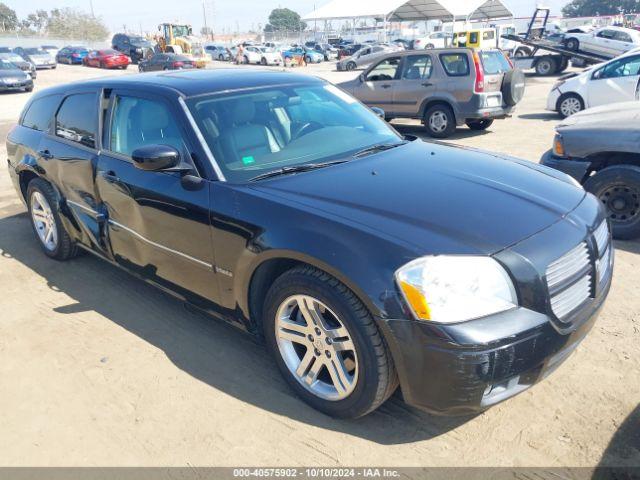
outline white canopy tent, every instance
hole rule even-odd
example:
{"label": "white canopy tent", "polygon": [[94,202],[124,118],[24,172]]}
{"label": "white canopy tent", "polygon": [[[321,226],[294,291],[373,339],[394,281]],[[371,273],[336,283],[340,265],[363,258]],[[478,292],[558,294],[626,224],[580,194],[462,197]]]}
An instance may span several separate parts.
{"label": "white canopy tent", "polygon": [[478,21],[512,17],[512,13],[506,5],[500,0],[348,0],[334,0],[303,17],[303,21],[317,21],[340,20],[363,18],[372,18],[381,19],[387,22],[392,21],[418,21],[431,20],[452,21]]}

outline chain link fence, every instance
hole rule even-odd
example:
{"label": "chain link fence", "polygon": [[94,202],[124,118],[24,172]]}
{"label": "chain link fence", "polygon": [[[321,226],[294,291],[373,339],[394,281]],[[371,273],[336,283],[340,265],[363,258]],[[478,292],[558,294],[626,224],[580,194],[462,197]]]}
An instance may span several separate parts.
{"label": "chain link fence", "polygon": [[43,36],[21,35],[17,33],[12,34],[2,33],[0,36],[0,47],[7,47],[11,48],[20,47],[38,47],[44,45],[53,45],[60,48],[69,45],[81,45],[93,49],[107,48],[111,47],[111,43],[110,39],[103,41],[89,41],[82,39],[77,39],[59,38],[47,36]]}

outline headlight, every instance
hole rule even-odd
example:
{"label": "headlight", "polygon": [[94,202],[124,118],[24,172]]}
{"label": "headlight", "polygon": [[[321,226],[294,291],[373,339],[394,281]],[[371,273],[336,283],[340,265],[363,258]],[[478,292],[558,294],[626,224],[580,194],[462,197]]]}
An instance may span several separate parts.
{"label": "headlight", "polygon": [[136,52],[141,52],[139,53],[143,52],[143,49],[142,48],[136,48]]}
{"label": "headlight", "polygon": [[553,144],[553,154],[559,157],[565,157],[565,152],[563,140],[561,135],[557,134],[554,139]]}
{"label": "headlight", "polygon": [[459,256],[430,256],[420,258],[400,268],[395,275],[398,286],[417,319],[442,323],[454,323],[473,319],[501,312],[517,307],[517,298],[514,286],[508,274],[498,262],[489,257]]}

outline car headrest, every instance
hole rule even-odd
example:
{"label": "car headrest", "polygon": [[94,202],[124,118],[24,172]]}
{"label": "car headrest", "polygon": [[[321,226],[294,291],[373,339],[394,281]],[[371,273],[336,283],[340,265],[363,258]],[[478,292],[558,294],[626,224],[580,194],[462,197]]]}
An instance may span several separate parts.
{"label": "car headrest", "polygon": [[233,123],[238,124],[248,123],[254,118],[255,114],[255,105],[250,99],[246,98],[241,98],[235,102],[232,112]]}

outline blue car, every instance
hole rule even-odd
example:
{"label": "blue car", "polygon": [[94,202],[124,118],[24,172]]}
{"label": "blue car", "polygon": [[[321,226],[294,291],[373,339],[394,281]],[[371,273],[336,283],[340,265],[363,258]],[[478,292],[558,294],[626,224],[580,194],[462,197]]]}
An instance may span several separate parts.
{"label": "blue car", "polygon": [[287,59],[294,61],[299,61],[301,57],[304,57],[306,63],[320,63],[325,59],[323,54],[312,49],[300,47],[295,47],[290,49],[283,52],[282,55],[284,60],[287,61]]}
{"label": "blue car", "polygon": [[84,58],[88,55],[89,51],[87,48],[79,46],[66,46],[59,51],[56,56],[56,61],[59,63],[64,63],[72,65],[75,64],[82,64]]}

